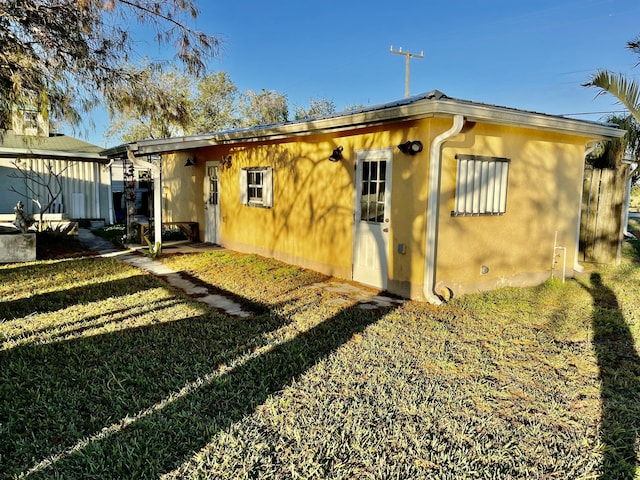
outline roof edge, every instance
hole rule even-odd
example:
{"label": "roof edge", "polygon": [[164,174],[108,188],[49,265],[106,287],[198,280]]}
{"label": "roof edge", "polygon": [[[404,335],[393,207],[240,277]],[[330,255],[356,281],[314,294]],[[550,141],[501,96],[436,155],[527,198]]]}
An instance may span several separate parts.
{"label": "roof edge", "polygon": [[0,158],[38,158],[58,160],[81,161],[94,162],[103,164],[108,163],[108,159],[101,157],[99,153],[83,152],[68,152],[42,149],[12,148],[0,147]]}
{"label": "roof edge", "polygon": [[626,131],[615,127],[594,122],[563,117],[449,98],[441,92],[436,90],[401,101],[374,106],[356,111],[311,120],[189,136],[144,140],[125,145],[138,156],[243,142],[253,142],[284,139],[310,135],[331,133],[392,123],[434,117],[449,117],[455,115],[463,115],[467,120],[533,129],[537,129],[587,137],[596,140],[603,140],[623,137]]}

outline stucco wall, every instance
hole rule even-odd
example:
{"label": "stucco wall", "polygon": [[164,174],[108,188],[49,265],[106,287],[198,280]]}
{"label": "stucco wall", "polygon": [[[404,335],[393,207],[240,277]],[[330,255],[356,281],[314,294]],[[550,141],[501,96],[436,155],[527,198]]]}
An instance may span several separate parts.
{"label": "stucco wall", "polygon": [[188,157],[193,158],[193,153],[181,153],[169,155],[162,160],[162,182],[163,222],[197,221],[201,225],[200,232],[204,230],[204,199],[203,195],[204,167],[206,160],[213,157],[208,156],[199,150],[196,159],[196,166],[184,166]]}
{"label": "stucco wall", "polygon": [[[221,244],[230,249],[261,254],[344,278],[351,279],[353,240],[355,157],[358,150],[394,147],[389,255],[389,291],[420,299],[424,277],[425,235],[428,188],[429,149],[433,139],[451,126],[451,118],[430,118],[331,135],[311,135],[290,140],[210,147],[197,150],[197,167],[183,167],[189,152],[168,156],[163,161],[163,208],[165,221],[197,220],[204,232],[203,186],[205,161],[231,156],[232,166],[220,171]],[[462,132],[446,144],[443,153],[436,280],[439,286],[446,286],[457,294],[509,284],[517,285],[539,283],[549,276],[555,234],[558,230],[558,244],[567,247],[567,265],[572,267],[575,258],[585,138],[493,125],[467,124]],[[452,217],[456,177],[456,153],[511,158],[506,214],[498,216],[476,217]],[[239,179],[242,167],[274,167],[274,204],[271,209],[241,205]],[[404,155],[395,147],[405,141],[420,139],[425,149],[415,156]],[[339,145],[343,147],[343,161],[335,163],[328,161],[329,154]],[[488,272],[481,273],[482,266],[488,267]]]}
{"label": "stucco wall", "polygon": [[[221,172],[221,186],[222,244],[231,248],[271,256],[323,272],[348,278],[351,274],[351,245],[353,205],[353,139],[332,139],[328,137],[310,137],[297,142],[285,143],[273,143],[261,146],[231,148],[232,167]],[[273,166],[273,208],[248,207],[240,203],[239,175],[242,168]],[[328,161],[329,154],[339,145],[344,147],[345,161],[334,163]]]}
{"label": "stucco wall", "polygon": [[[586,139],[562,135],[501,126],[476,125],[449,142],[443,152],[442,196],[440,205],[437,280],[440,286],[447,286],[456,294],[509,285],[529,285],[538,283],[549,277],[556,233],[558,244],[567,248],[567,266],[571,275],[576,253],[584,159],[584,147]],[[500,216],[455,217],[450,214],[454,210],[456,161],[454,155],[466,153],[510,158],[507,210]]]}

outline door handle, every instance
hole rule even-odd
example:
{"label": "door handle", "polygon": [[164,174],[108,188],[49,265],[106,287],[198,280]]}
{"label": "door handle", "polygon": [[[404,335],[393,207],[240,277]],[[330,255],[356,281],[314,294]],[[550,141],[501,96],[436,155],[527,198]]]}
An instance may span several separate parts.
{"label": "door handle", "polygon": [[383,231],[384,232],[388,232],[389,230],[389,228],[383,228],[382,232]]}

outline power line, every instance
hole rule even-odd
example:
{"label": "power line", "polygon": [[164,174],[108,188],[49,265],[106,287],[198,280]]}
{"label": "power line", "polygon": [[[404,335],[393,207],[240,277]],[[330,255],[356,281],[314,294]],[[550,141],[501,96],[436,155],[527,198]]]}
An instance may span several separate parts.
{"label": "power line", "polygon": [[420,58],[424,58],[423,50],[420,54],[414,54],[410,52],[403,52],[401,46],[398,51],[394,51],[392,45],[390,48],[390,53],[395,54],[404,55],[406,60],[405,85],[405,98],[408,98],[410,96],[409,91],[410,66],[410,57]]}
{"label": "power line", "polygon": [[589,112],[572,113],[560,114],[556,114],[559,116],[574,116],[591,115],[600,114],[600,115],[604,114],[613,113],[623,113],[627,112],[628,114],[628,110],[608,110],[610,111]]}

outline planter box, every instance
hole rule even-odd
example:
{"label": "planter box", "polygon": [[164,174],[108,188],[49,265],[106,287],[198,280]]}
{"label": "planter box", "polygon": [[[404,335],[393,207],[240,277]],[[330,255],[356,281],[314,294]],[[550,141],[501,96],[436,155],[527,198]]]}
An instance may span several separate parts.
{"label": "planter box", "polygon": [[36,233],[20,234],[6,234],[0,235],[0,263],[32,262],[36,260]]}

